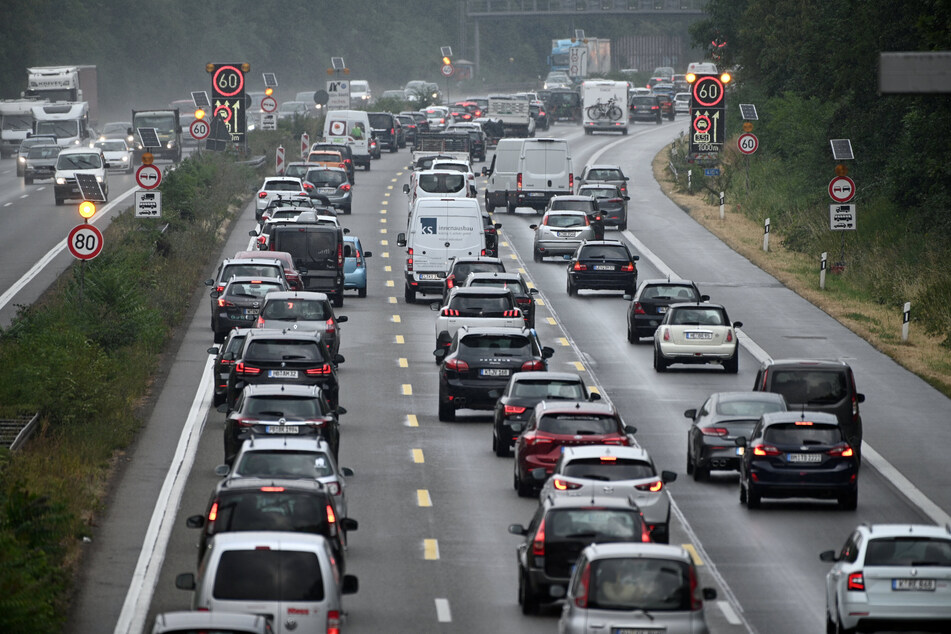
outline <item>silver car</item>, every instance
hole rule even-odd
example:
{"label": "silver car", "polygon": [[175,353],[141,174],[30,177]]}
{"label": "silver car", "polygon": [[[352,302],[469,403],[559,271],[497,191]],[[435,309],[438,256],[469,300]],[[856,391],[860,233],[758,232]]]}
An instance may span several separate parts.
{"label": "silver car", "polygon": [[582,551],[570,580],[558,628],[559,634],[587,634],[591,632],[663,632],[667,634],[708,634],[703,605],[704,600],[711,601],[716,598],[716,589],[699,587],[696,569],[689,553],[682,547],[648,543],[605,543],[590,545]]}
{"label": "silver car", "polygon": [[544,215],[540,224],[529,225],[535,232],[533,247],[533,257],[536,262],[540,262],[544,257],[553,256],[571,256],[584,241],[595,239],[594,227],[590,223],[585,211],[563,211],[549,211]]}
{"label": "silver car", "polygon": [[269,292],[264,298],[256,325],[260,328],[290,329],[320,332],[332,355],[338,354],[340,343],[340,324],[348,320],[347,316],[336,316],[331,301],[325,293],[305,291]]}

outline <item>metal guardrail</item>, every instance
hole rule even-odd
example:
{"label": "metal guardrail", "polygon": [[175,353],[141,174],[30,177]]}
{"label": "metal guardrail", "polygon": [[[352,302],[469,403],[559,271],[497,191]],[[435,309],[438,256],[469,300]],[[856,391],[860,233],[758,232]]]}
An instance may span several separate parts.
{"label": "metal guardrail", "polygon": [[[25,444],[35,431],[39,420],[39,412],[30,417],[25,416],[11,419],[0,419],[0,446],[5,446],[12,451],[16,451]],[[8,439],[13,436],[12,440]]]}
{"label": "metal guardrail", "polygon": [[267,158],[265,155],[261,155],[257,156],[254,156],[249,159],[242,161],[236,162],[241,165],[245,165],[256,168],[262,167],[265,165]]}
{"label": "metal guardrail", "polygon": [[559,14],[622,14],[626,13],[645,14],[698,14],[703,12],[707,0],[466,0],[466,13],[468,17],[498,17],[506,15]]}

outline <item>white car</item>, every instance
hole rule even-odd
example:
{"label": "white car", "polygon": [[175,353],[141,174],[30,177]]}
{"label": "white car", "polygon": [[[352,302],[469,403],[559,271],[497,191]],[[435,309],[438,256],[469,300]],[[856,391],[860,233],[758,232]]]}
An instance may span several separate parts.
{"label": "white car", "polygon": [[854,530],[839,552],[829,550],[820,554],[820,559],[834,563],[826,578],[826,612],[828,632],[853,632],[870,628],[878,630],[913,629],[949,631],[951,627],[951,529],[947,526],[908,524],[861,524]]}
{"label": "white car", "polygon": [[680,113],[689,114],[691,97],[690,92],[682,92],[674,94],[674,99],[673,101],[675,113],[680,114]]}
{"label": "white car", "polygon": [[105,158],[107,170],[119,170],[128,173],[132,172],[134,168],[133,161],[133,150],[128,145],[124,139],[107,139],[94,142],[91,146],[92,147],[101,149]]}
{"label": "white car", "polygon": [[284,177],[266,177],[256,196],[256,220],[260,221],[263,211],[271,200],[279,198],[310,198],[300,178]]}
{"label": "white car", "polygon": [[611,497],[635,501],[651,531],[652,542],[669,543],[670,498],[665,484],[676,480],[677,473],[666,471],[658,473],[647,451],[639,446],[585,445],[587,446],[565,447],[554,467],[552,475],[548,477],[543,467],[537,477],[533,471],[533,477],[548,478],[540,492],[540,500],[550,495],[557,496],[582,497],[586,496]]}
{"label": "white car", "polygon": [[736,374],[738,370],[738,345],[736,329],[743,327],[741,322],[730,322],[726,309],[722,305],[706,303],[679,303],[670,305],[667,312],[654,334],[654,367],[657,372],[665,372],[670,364],[720,363],[728,373]]}

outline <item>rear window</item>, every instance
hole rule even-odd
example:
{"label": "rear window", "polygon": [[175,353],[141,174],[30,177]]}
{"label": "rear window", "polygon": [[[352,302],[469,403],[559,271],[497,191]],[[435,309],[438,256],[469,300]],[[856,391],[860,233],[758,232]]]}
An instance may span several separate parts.
{"label": "rear window", "polygon": [[324,590],[319,559],[316,554],[308,552],[269,550],[243,550],[223,552],[214,583],[213,594],[216,599],[242,601],[323,601]]}
{"label": "rear window", "polygon": [[597,198],[615,198],[620,196],[619,192],[616,187],[601,187],[597,188],[583,187],[580,193]]}
{"label": "rear window", "polygon": [[580,257],[591,259],[620,260],[630,260],[631,256],[623,246],[593,245],[582,246]]}
{"label": "rear window", "polygon": [[546,216],[544,223],[547,226],[562,228],[577,227],[582,227],[587,226],[588,223],[586,217],[582,215],[570,214],[550,214]]}
{"label": "rear window", "polygon": [[674,311],[669,322],[674,325],[696,325],[719,326],[726,325],[727,323],[723,310],[716,307],[709,307],[698,306],[687,308],[679,308]]}
{"label": "rear window", "polygon": [[498,316],[502,316],[504,312],[513,309],[513,304],[510,296],[502,295],[485,296],[485,297],[466,295],[457,295],[451,300],[449,305],[450,309],[458,311],[460,316],[483,317]]}
{"label": "rear window", "polygon": [[371,127],[376,128],[390,128],[393,124],[391,115],[369,113],[368,117]]}
{"label": "rear window", "polygon": [[784,411],[782,404],[777,402],[751,401],[745,401],[738,400],[734,401],[721,401],[717,403],[717,414],[750,418],[758,418],[763,414],[771,412]]}
{"label": "rear window", "polygon": [[504,267],[501,263],[489,262],[467,262],[457,264],[452,270],[458,280],[465,280],[471,273],[492,272],[504,272]]}
{"label": "rear window", "polygon": [[[275,239],[279,242],[281,251],[290,252],[295,259],[310,262],[314,262],[336,258],[337,244],[337,233],[330,231],[318,231],[303,229],[296,227],[275,227],[274,233]],[[278,242],[274,242],[276,247]]]}
{"label": "rear window", "polygon": [[235,298],[263,298],[267,293],[277,290],[284,290],[282,285],[269,282],[234,282],[229,284],[224,294],[225,296]]}
{"label": "rear window", "polygon": [[261,312],[262,317],[270,320],[303,321],[325,321],[331,317],[331,310],[327,301],[320,300],[291,298],[293,299],[270,300],[266,303]]}
{"label": "rear window", "polygon": [[590,588],[588,599],[589,608],[608,610],[678,611],[691,609],[690,566],[684,562],[662,559],[640,558],[599,559],[591,563]]}
{"label": "rear window", "polygon": [[951,540],[938,538],[913,537],[880,538],[870,540],[868,546],[865,557],[865,565],[884,566],[913,566],[917,567],[932,566],[951,567]]}
{"label": "rear window", "polygon": [[270,181],[265,184],[264,189],[268,191],[300,191],[301,187],[296,181]]}
{"label": "rear window", "polygon": [[462,346],[469,349],[490,350],[505,350],[509,351],[516,350],[521,350],[529,347],[531,342],[527,336],[482,335],[469,335],[464,337],[461,341]]}
{"label": "rear window", "polygon": [[323,415],[319,400],[313,397],[276,395],[262,395],[248,398],[241,409],[241,414],[273,418],[284,418],[290,420],[297,420],[312,419]]}
{"label": "rear window", "polygon": [[516,281],[490,278],[484,278],[482,279],[475,279],[466,285],[470,287],[510,289],[516,297],[526,296],[528,293],[521,283]]}
{"label": "rear window", "polygon": [[520,380],[513,385],[512,396],[518,397],[539,398],[545,400],[551,399],[584,400],[585,394],[581,383],[574,381],[552,380]]}
{"label": "rear window", "polygon": [[647,106],[648,107],[657,105],[656,99],[655,97],[641,96],[635,96],[630,101],[631,105],[639,107]]}
{"label": "rear window", "polygon": [[312,152],[307,159],[312,162],[341,162],[341,156],[335,152]]}
{"label": "rear window", "polygon": [[277,278],[281,277],[283,270],[281,266],[276,264],[232,264],[225,267],[222,273],[222,280],[226,281],[234,276],[243,277],[272,277]]}
{"label": "rear window", "polygon": [[418,179],[418,185],[423,191],[428,193],[443,194],[455,193],[464,190],[466,182],[466,176],[461,173],[456,173],[452,174],[421,174]]}
{"label": "rear window", "polygon": [[317,341],[291,340],[260,340],[250,342],[246,354],[246,358],[261,361],[323,361]]}
{"label": "rear window", "polygon": [[696,301],[700,298],[692,286],[664,284],[646,286],[641,294],[641,299],[657,299],[682,302]]}
{"label": "rear window", "polygon": [[331,186],[336,187],[347,182],[347,176],[343,171],[333,170],[309,170],[305,178],[308,182],[316,186]]}
{"label": "rear window", "polygon": [[319,478],[333,475],[332,465],[328,456],[324,452],[308,451],[276,450],[272,451],[262,450],[255,450],[243,453],[234,470],[235,475],[247,477],[299,478]]}
{"label": "rear window", "polygon": [[545,526],[546,541],[552,538],[575,539],[605,537],[627,539],[640,541],[642,527],[639,517],[639,513],[622,509],[588,508],[584,509],[559,509],[550,511]]}
{"label": "rear window", "polygon": [[593,200],[552,200],[551,203],[550,209],[555,210],[573,210],[586,212],[592,212],[596,210],[595,203]]}
{"label": "rear window", "polygon": [[36,146],[29,149],[28,157],[34,159],[41,159],[54,158],[59,154],[60,148],[55,146]]}
{"label": "rear window", "polygon": [[625,180],[620,170],[612,169],[592,169],[587,175],[586,180],[601,181],[606,181]]}
{"label": "rear window", "polygon": [[[270,530],[317,533],[326,528],[326,503],[321,497],[298,491],[270,491],[247,491],[223,493],[218,500],[217,517],[212,526],[212,534],[224,532]],[[268,487],[280,490],[284,487]]]}
{"label": "rear window", "polygon": [[782,423],[768,426],[764,434],[764,438],[767,443],[778,445],[796,445],[800,446],[819,445],[833,445],[843,442],[843,434],[837,425],[811,424],[807,425],[792,423]]}
{"label": "rear window", "polygon": [[848,395],[848,385],[845,371],[801,370],[780,370],[773,370],[772,391],[782,394],[789,403],[813,404],[817,405],[838,403]]}
{"label": "rear window", "polygon": [[630,480],[651,478],[656,475],[655,469],[649,462],[631,459],[619,459],[614,456],[608,456],[604,459],[600,458],[588,458],[573,460],[563,468],[563,474],[567,476],[605,481]]}
{"label": "rear window", "polygon": [[579,414],[555,414],[543,416],[538,424],[538,429],[544,432],[563,435],[600,435],[618,433],[619,427],[618,421],[612,416],[603,416]]}

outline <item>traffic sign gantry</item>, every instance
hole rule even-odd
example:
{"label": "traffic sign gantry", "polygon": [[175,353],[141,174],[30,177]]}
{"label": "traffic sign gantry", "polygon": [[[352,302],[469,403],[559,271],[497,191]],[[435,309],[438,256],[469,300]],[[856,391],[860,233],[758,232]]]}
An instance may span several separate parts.
{"label": "traffic sign gantry", "polygon": [[737,144],[739,151],[747,155],[755,153],[758,148],[758,139],[753,133],[745,133],[738,136]]}
{"label": "traffic sign gantry", "polygon": [[71,254],[78,259],[83,260],[89,260],[94,258],[99,255],[103,247],[103,237],[100,231],[94,225],[86,224],[81,224],[73,228],[69,233],[67,239],[67,245]]}
{"label": "traffic sign gantry", "polygon": [[202,119],[196,119],[189,125],[189,131],[193,139],[200,140],[207,138],[210,132],[210,125]]}
{"label": "traffic sign gantry", "polygon": [[853,180],[846,176],[838,176],[830,181],[828,188],[829,194],[833,201],[840,203],[845,203],[851,200],[855,194],[855,184]]}
{"label": "traffic sign gantry", "polygon": [[137,170],[135,178],[138,185],[143,188],[148,190],[155,189],[161,183],[162,177],[161,171],[157,166],[149,164],[140,166]]}

